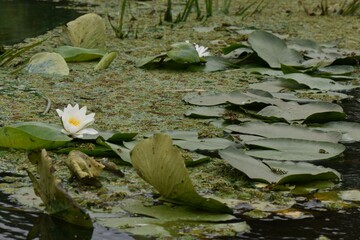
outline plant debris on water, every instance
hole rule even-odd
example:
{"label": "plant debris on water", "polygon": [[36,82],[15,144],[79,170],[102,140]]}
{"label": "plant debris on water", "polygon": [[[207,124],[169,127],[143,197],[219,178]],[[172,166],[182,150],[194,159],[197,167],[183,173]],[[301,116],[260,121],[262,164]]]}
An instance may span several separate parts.
{"label": "plant debris on water", "polygon": [[[351,93],[359,88],[360,34],[355,29],[357,5],[342,5],[341,17],[328,15],[331,1],[321,1],[321,14],[311,14],[304,0],[301,5],[284,1],[185,1],[163,1],[156,4],[122,0],[91,6],[90,12],[31,41],[0,49],[0,162],[0,173],[16,174],[0,182],[1,189],[26,212],[34,209],[73,224],[92,229],[94,222],[137,236],[214,238],[239,236],[253,232],[246,219],[271,218],[301,219],[316,218],[316,211],[359,209],[359,189],[341,189],[342,172],[328,163],[341,163],[349,142],[359,142],[359,122],[349,121],[341,102],[354,98]],[[34,203],[37,194],[43,202]],[[116,14],[120,14],[119,19],[112,19]]]}

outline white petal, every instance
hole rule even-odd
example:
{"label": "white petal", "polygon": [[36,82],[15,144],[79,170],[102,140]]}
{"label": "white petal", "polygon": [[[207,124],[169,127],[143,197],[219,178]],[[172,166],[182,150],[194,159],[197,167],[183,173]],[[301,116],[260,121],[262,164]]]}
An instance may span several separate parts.
{"label": "white petal", "polygon": [[78,134],[81,135],[85,134],[90,135],[94,135],[98,134],[98,131],[92,128],[85,128],[87,129],[83,129],[76,133],[77,136]]}
{"label": "white petal", "polygon": [[62,117],[63,113],[63,111],[59,109],[56,109],[57,114],[58,112],[59,117]]}

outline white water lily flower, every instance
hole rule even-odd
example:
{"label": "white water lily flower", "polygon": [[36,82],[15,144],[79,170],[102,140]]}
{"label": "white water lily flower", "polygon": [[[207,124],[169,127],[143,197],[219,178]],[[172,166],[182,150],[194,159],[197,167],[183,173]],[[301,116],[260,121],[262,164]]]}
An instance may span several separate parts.
{"label": "white water lily flower", "polygon": [[[195,48],[198,53],[199,57],[211,56],[210,52],[208,51],[208,47],[206,47],[199,45],[195,43],[193,43],[193,44]],[[188,40],[185,42],[190,43]]]}
{"label": "white water lily flower", "polygon": [[95,129],[89,128],[85,128],[90,125],[94,122],[94,119],[95,113],[93,113],[86,115],[87,107],[85,106],[80,109],[78,104],[77,103],[74,107],[69,104],[68,105],[62,112],[60,109],[56,109],[56,110],[58,114],[61,118],[64,129],[62,131],[64,134],[69,135],[73,137],[80,138],[82,138],[84,134],[94,135],[99,133]]}

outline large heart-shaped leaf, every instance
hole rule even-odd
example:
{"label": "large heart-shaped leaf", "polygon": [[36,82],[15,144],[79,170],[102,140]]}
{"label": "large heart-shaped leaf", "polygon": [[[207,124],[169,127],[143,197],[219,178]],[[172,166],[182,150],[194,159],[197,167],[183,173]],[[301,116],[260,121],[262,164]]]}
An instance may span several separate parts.
{"label": "large heart-shaped leaf", "polygon": [[300,66],[303,60],[304,60],[300,53],[293,49],[289,49],[284,41],[276,36],[268,32],[262,31],[255,31],[250,34],[248,40],[252,48],[258,55],[260,57],[268,63],[271,68],[281,68],[281,64],[292,66]]}
{"label": "large heart-shaped leaf", "polygon": [[309,163],[298,162],[296,163],[289,161],[282,162],[278,161],[272,161],[268,160],[263,162],[263,161],[256,159],[245,154],[243,150],[237,149],[234,147],[229,147],[229,148],[219,151],[220,156],[231,165],[235,168],[241,171],[250,178],[259,181],[270,183],[284,184],[287,183],[300,183],[321,180],[333,180],[337,181],[340,180],[340,174],[336,171],[332,169],[314,165]]}
{"label": "large heart-shaped leaf", "polygon": [[67,44],[77,47],[93,49],[97,48],[104,49],[105,47],[106,33],[106,29],[104,20],[98,15],[93,13],[89,13],[79,17],[73,21],[67,23],[64,29],[65,35],[64,37]]}
{"label": "large heart-shaped leaf", "polygon": [[161,134],[157,134],[151,138],[143,140],[135,146],[131,153],[131,158],[133,166],[141,177],[147,182],[156,188],[163,197],[169,200],[209,211],[230,213],[233,211],[224,204],[210,198],[205,198],[199,195],[195,190],[190,179],[181,154],[180,150],[173,146],[171,139],[169,136]]}
{"label": "large heart-shaped leaf", "polygon": [[23,149],[28,150],[45,148],[46,149],[53,149],[64,145],[73,139],[60,132],[63,127],[43,123],[35,122],[26,122],[5,126],[0,129],[0,147]]}
{"label": "large heart-shaped leaf", "polygon": [[251,156],[260,158],[264,159],[279,160],[306,161],[324,160],[334,158],[342,154],[345,149],[345,145],[328,142],[285,138],[266,138],[247,142],[246,145],[252,149],[246,151],[245,153]]}
{"label": "large heart-shaped leaf", "polygon": [[331,131],[327,132],[321,131],[315,131],[305,127],[301,126],[294,125],[290,125],[285,123],[276,123],[272,124],[256,121],[258,122],[246,122],[239,125],[230,125],[225,128],[229,130],[240,133],[254,135],[262,136],[268,138],[286,138],[299,139],[319,141],[324,141],[337,143],[341,138],[341,134],[337,132]]}

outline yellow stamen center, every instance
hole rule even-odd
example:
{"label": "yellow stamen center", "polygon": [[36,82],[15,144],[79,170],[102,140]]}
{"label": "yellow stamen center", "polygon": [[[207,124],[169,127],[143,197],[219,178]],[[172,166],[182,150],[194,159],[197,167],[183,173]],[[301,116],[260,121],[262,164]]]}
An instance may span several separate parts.
{"label": "yellow stamen center", "polygon": [[78,126],[80,125],[80,121],[78,119],[74,118],[70,118],[68,121],[68,123],[72,125],[77,127]]}

